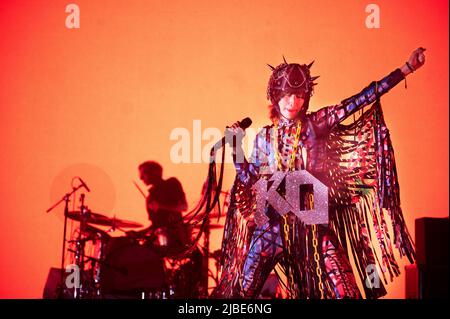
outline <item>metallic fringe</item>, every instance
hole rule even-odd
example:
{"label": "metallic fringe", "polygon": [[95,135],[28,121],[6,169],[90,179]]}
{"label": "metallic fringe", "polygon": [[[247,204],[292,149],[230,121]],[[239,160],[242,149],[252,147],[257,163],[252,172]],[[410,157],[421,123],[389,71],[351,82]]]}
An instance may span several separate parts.
{"label": "metallic fringe", "polygon": [[[405,223],[400,205],[399,187],[394,155],[389,133],[384,121],[380,103],[378,100],[372,106],[350,125],[338,125],[330,134],[327,144],[327,156],[326,167],[329,190],[330,216],[329,228],[334,231],[340,244],[345,248],[348,256],[351,251],[356,269],[355,274],[362,282],[366,298],[378,298],[386,294],[385,285],[401,272],[394,255],[393,244],[402,256],[406,255],[412,264],[415,258],[414,245]],[[251,191],[236,179],[232,191],[232,195],[227,217],[222,245],[222,278],[212,297],[229,298],[239,297],[243,266],[249,247],[254,226],[253,217],[254,203]],[[312,235],[311,227],[295,222],[290,225],[291,246],[284,249],[290,249],[290,254],[285,253],[281,263],[282,271],[289,280],[285,286],[290,298],[320,298],[319,281],[313,256]],[[322,280],[325,298],[334,298],[333,286],[325,271],[322,271]],[[378,286],[367,284],[367,279],[376,276],[381,279]],[[319,244],[326,227],[318,227]],[[387,226],[386,211],[389,217],[392,230]],[[322,270],[326,269],[321,258]]]}

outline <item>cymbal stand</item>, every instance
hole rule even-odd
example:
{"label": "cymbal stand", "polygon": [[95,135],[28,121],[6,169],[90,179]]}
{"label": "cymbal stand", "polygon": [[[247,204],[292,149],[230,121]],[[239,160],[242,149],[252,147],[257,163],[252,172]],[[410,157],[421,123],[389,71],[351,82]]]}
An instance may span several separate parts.
{"label": "cymbal stand", "polygon": [[81,204],[80,209],[81,216],[78,237],[76,241],[75,258],[75,263],[79,269],[80,287],[75,287],[74,292],[74,298],[79,299],[83,297],[83,286],[82,282],[84,277],[83,273],[84,271],[84,259],[85,241],[82,236],[85,234],[86,228],[86,218],[89,212],[87,206],[84,205],[85,194],[80,194],[80,200]]}
{"label": "cymbal stand", "polygon": [[61,269],[60,280],[58,288],[58,294],[57,294],[59,299],[63,298],[64,294],[64,278],[65,268],[64,270],[65,254],[66,235],[67,229],[68,204],[70,201],[70,197],[78,190],[85,186],[81,185],[77,187],[73,187],[71,192],[66,194],[57,202],[49,208],[46,212],[48,213],[56,207],[63,202],[65,203],[64,210],[64,216],[63,239],[62,249],[61,264]]}

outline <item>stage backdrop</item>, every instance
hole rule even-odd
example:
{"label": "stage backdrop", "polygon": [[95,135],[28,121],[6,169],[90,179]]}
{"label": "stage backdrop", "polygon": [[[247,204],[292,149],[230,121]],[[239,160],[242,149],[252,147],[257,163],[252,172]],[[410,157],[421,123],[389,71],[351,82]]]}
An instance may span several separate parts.
{"label": "stage backdrop", "polygon": [[[86,203],[92,210],[111,216],[147,223],[143,198],[132,183],[138,181],[137,165],[149,159],[160,162],[164,168],[164,177],[176,176],[183,184],[191,208],[198,200],[208,167],[199,154],[214,139],[213,135],[201,137],[207,128],[217,128],[220,132],[227,125],[248,116],[253,119],[253,129],[267,124],[266,84],[271,72],[265,63],[276,65],[282,62],[282,54],[290,62],[308,63],[315,60],[311,74],[320,76],[311,104],[311,110],[338,102],[356,93],[373,80],[378,80],[405,62],[413,50],[420,46],[427,48],[425,66],[407,78],[407,86],[402,82],[382,99],[386,121],[390,130],[395,152],[401,189],[401,199],[407,224],[414,236],[414,220],[423,216],[438,217],[448,216],[448,4],[444,1],[267,1],[219,0],[159,1],[89,1],[85,0],[31,1],[0,1],[0,134],[1,138],[0,173],[0,298],[41,298],[49,267],[59,267],[63,226],[62,205],[48,214],[44,211],[80,182],[71,178],[80,175],[92,191],[86,194]],[[173,146],[181,140],[181,132],[190,134],[184,139],[190,154],[184,153],[186,163],[176,163]],[[388,286],[388,298],[404,298],[404,270],[401,277]],[[371,13],[365,10],[372,2],[379,7],[379,20],[365,21]],[[234,176],[233,166],[227,165],[225,186],[229,187]],[[213,250],[219,246],[221,231],[214,231]],[[70,209],[76,208],[79,202],[70,202]]]}

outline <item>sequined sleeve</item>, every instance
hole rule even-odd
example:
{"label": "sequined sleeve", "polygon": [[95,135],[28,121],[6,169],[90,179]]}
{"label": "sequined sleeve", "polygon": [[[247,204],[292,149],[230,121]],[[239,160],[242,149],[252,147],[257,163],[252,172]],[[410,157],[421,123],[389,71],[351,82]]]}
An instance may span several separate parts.
{"label": "sequined sleeve", "polygon": [[235,159],[234,163],[237,175],[241,183],[250,186],[257,180],[260,173],[260,168],[261,166],[267,158],[267,149],[266,140],[265,136],[268,128],[263,128],[257,135],[255,139],[253,149],[250,157],[248,161],[244,155],[241,161]]}
{"label": "sequined sleeve", "polygon": [[325,107],[311,114],[311,118],[316,125],[328,130],[332,128],[337,124],[341,122],[354,113],[362,108],[371,104],[379,97],[386,93],[404,79],[404,75],[400,69],[396,69],[380,81],[374,81],[357,94],[350,97],[342,101],[337,105]]}

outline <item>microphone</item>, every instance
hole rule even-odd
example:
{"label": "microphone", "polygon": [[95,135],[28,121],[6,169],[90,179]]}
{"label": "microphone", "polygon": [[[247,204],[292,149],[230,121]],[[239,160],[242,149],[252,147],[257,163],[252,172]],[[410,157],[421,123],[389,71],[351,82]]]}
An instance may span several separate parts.
{"label": "microphone", "polygon": [[240,123],[239,126],[241,128],[244,130],[248,128],[252,123],[252,120],[248,117],[245,118],[238,123]]}
{"label": "microphone", "polygon": [[[252,123],[252,120],[248,117],[245,118],[239,122],[239,127],[244,130],[248,128]],[[216,150],[221,147],[225,142],[225,136],[213,146],[212,151],[215,150]]]}
{"label": "microphone", "polygon": [[80,181],[82,186],[89,192],[90,192],[90,189],[89,188],[83,180],[79,177],[77,177],[79,181]]}

